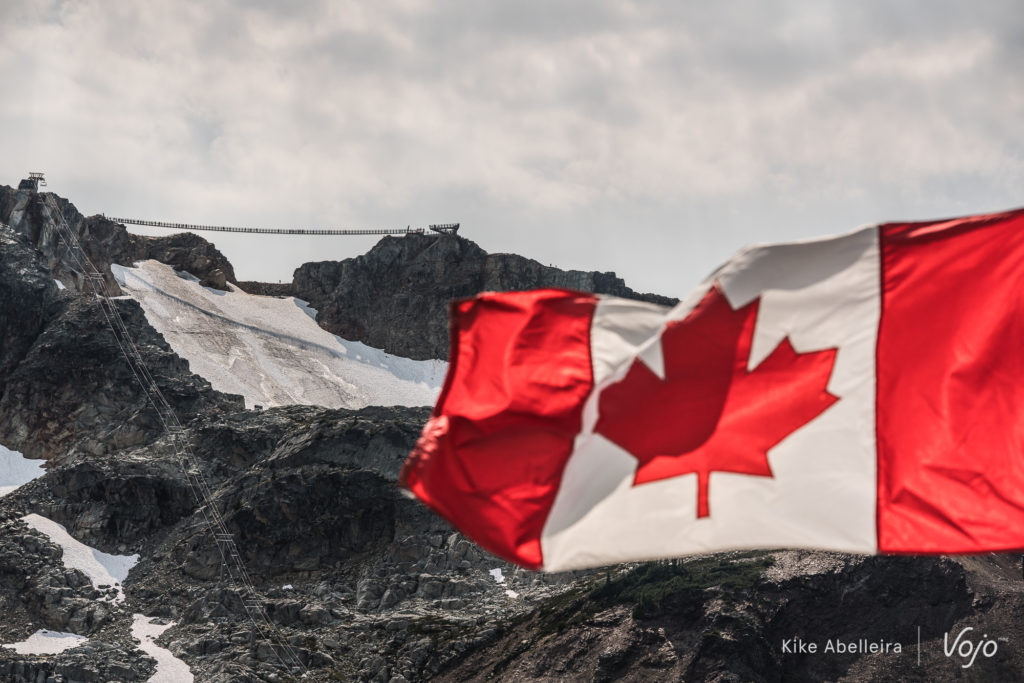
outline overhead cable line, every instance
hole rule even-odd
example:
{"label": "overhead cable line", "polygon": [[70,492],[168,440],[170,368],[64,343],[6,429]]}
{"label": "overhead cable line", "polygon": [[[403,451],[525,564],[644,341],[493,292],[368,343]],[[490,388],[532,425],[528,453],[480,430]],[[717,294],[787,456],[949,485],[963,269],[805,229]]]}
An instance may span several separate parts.
{"label": "overhead cable line", "polygon": [[284,667],[304,673],[308,671],[293,647],[285,640],[277,627],[269,618],[260,595],[257,591],[245,567],[233,537],[213,501],[213,492],[199,466],[183,427],[144,361],[113,299],[108,293],[104,274],[96,268],[87,256],[74,232],[68,225],[51,193],[40,193],[53,215],[57,233],[68,247],[68,255],[96,299],[119,348],[174,447],[177,461],[185,475],[186,481],[220,553],[223,568],[227,575],[241,589],[243,605],[258,637],[271,643],[274,651]]}

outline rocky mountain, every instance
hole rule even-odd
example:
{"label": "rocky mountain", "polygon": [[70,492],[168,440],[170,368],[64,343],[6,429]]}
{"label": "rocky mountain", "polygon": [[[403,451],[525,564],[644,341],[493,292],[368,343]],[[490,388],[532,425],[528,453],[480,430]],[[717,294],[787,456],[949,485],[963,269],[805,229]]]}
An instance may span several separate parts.
{"label": "rocky mountain", "polygon": [[[55,458],[74,448],[96,454],[143,444],[155,438],[162,428],[148,409],[144,395],[110,336],[104,316],[91,297],[79,297],[59,287],[45,258],[24,235],[5,229],[0,238],[0,336],[0,442],[31,457]],[[240,399],[212,392],[207,381],[187,373],[187,366],[147,324],[139,306],[131,300],[117,301],[126,322],[135,330],[137,342],[165,394],[183,419],[242,406]],[[59,272],[65,266],[54,263]]]}
{"label": "rocky mountain", "polygon": [[[151,326],[136,301],[115,301],[154,379],[177,413],[217,509],[234,537],[269,618],[306,668],[305,675],[282,665],[280,646],[253,628],[238,585],[223,573],[217,545],[178,458],[178,449],[134,380],[93,297],[75,291],[77,280],[44,206],[30,194],[0,189],[0,250],[0,444],[46,462],[45,474],[0,497],[0,644],[23,642],[41,629],[77,635],[77,645],[57,654],[31,654],[0,646],[0,681],[146,681],[158,666],[132,632],[136,614],[172,625],[155,641],[188,665],[197,681],[646,680],[725,681],[840,680],[1016,680],[1024,677],[1024,644],[1019,623],[1024,594],[1017,555],[953,558],[863,557],[793,551],[739,552],[562,575],[541,574],[516,568],[482,551],[396,487],[397,473],[429,413],[429,407],[371,407],[355,410],[296,405],[245,411],[242,398],[213,391]],[[360,259],[301,267],[292,286],[316,306],[340,311],[362,276],[366,290],[385,292],[385,283],[410,277],[406,297],[358,304],[360,320],[382,317],[364,330],[396,341],[406,324],[420,336],[414,347],[423,353],[443,351],[426,315],[413,314],[412,296],[425,308],[455,292],[542,284],[633,295],[618,281],[587,274],[557,274],[518,257],[487,256],[471,243],[446,236],[386,239]],[[227,261],[199,237],[193,254],[182,243],[133,238],[100,217],[81,218],[68,203],[59,205],[98,262],[130,265],[138,253],[157,255],[206,279],[231,272]],[[86,570],[74,567],[55,539],[32,526],[30,514],[53,520],[97,552],[139,557],[120,587],[96,583]],[[960,643],[981,648],[970,661]]]}
{"label": "rocky mountain", "polygon": [[515,254],[489,254],[467,238],[449,234],[413,234],[400,237],[385,237],[367,253],[355,258],[304,264],[295,271],[292,284],[283,286],[257,283],[239,283],[247,292],[295,296],[308,301],[318,312],[317,320],[327,331],[399,355],[415,359],[448,359],[447,308],[452,299],[472,296],[484,291],[507,291],[540,288],[565,288],[641,300],[664,305],[674,305],[678,300],[653,294],[634,293],[615,273],[564,271]]}
{"label": "rocky mountain", "polygon": [[[49,461],[46,473],[0,500],[0,643],[20,642],[41,627],[89,637],[89,644],[49,657],[19,655],[0,648],[0,675],[13,680],[146,680],[154,666],[132,642],[128,628],[134,613],[176,622],[163,638],[203,681],[288,680],[272,642],[254,637],[238,587],[221,575],[221,558],[169,440],[132,377],[92,296],[59,288],[48,264],[65,267],[36,248],[28,236],[3,227],[0,242],[0,444]],[[117,300],[126,323],[156,381],[177,412],[221,512],[265,598],[265,608],[311,671],[306,680],[425,678],[445,661],[497,629],[498,621],[557,591],[569,578],[527,573],[485,554],[395,487],[398,472],[430,410],[426,408],[368,408],[356,411],[300,406],[245,412],[240,397],[219,394],[177,357],[149,325],[135,301]],[[60,566],[60,549],[22,520],[31,512],[59,522],[76,538],[101,551],[141,556],[125,583],[125,603],[111,604],[80,572]]]}

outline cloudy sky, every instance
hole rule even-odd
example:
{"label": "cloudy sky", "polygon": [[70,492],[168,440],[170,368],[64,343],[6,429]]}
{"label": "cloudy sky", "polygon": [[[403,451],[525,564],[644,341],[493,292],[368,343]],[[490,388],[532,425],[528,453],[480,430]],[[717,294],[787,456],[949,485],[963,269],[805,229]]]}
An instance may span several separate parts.
{"label": "cloudy sky", "polygon": [[[511,251],[567,268],[615,270],[634,288],[679,296],[743,244],[830,235],[882,220],[933,218],[1024,206],[1024,13],[1017,2],[871,2],[614,2],[602,0],[489,2],[442,0],[259,2],[155,0],[132,2],[4,1],[0,26],[0,184],[14,184],[30,170],[46,171],[53,191],[72,200],[83,212],[163,220],[275,227],[334,226],[385,227],[461,221],[464,234],[491,252]],[[369,249],[372,238],[275,238],[206,234],[231,258],[241,279],[290,280],[292,270],[304,261],[343,258]]]}

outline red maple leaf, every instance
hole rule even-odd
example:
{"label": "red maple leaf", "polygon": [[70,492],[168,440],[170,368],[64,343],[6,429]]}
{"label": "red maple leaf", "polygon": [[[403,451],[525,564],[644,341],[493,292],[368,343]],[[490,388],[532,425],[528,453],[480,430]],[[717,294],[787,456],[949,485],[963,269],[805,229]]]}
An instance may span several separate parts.
{"label": "red maple leaf", "polygon": [[669,323],[661,336],[665,380],[658,377],[638,358],[621,381],[605,389],[599,400],[599,418],[594,430],[629,452],[638,462],[633,486],[695,472],[698,477],[698,518],[709,516],[708,498],[709,474],[714,471],[773,477],[766,452],[838,400],[826,390],[836,354],[836,348],[797,354],[787,336],[752,372],[747,369],[760,299],[734,311],[716,284],[684,320]]}

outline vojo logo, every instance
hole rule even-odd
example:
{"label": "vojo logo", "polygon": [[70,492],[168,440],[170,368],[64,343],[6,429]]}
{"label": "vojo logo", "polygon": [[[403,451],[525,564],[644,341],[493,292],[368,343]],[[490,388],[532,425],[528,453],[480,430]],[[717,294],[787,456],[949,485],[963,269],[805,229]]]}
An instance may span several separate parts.
{"label": "vojo logo", "polygon": [[979,654],[986,658],[992,658],[998,651],[998,644],[996,640],[988,638],[987,634],[983,634],[980,639],[974,639],[973,628],[969,626],[963,628],[950,643],[950,633],[944,634],[944,653],[947,658],[951,658],[955,655],[961,659],[961,668],[968,668],[972,667]]}

